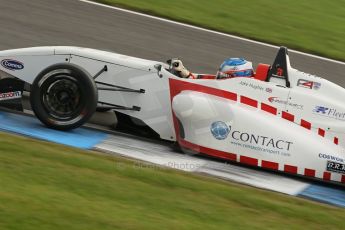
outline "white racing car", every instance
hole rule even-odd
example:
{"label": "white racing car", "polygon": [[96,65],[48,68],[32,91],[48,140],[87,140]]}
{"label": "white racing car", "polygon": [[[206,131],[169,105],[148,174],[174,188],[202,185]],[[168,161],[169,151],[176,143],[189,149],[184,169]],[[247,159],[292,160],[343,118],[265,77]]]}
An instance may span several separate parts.
{"label": "white racing car", "polygon": [[37,47],[23,49],[0,51],[0,102],[7,105],[21,97],[25,82],[30,88],[30,102],[35,115],[48,127],[64,130],[76,128],[85,123],[92,115],[98,105],[106,109],[111,109],[136,124],[145,126],[162,139],[178,142],[179,146],[201,153],[224,159],[236,161],[254,166],[345,184],[345,97],[345,89],[324,79],[298,71],[290,66],[287,48],[281,47],[273,65],[259,64],[254,78],[208,79],[201,74],[199,79],[180,79],[168,64],[92,49],[72,47]]}

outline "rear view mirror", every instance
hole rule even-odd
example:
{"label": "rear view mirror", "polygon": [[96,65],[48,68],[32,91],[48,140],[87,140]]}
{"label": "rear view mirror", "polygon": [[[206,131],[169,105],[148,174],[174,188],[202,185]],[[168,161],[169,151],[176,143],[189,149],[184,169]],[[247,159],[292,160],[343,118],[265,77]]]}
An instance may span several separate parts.
{"label": "rear view mirror", "polygon": [[155,63],[154,68],[158,70],[156,71],[161,71],[162,65],[160,64],[156,64]]}
{"label": "rear view mirror", "polygon": [[161,72],[162,66],[161,64],[156,64],[155,63],[154,68],[157,69],[157,73],[160,78],[164,77],[163,76],[160,72]]}

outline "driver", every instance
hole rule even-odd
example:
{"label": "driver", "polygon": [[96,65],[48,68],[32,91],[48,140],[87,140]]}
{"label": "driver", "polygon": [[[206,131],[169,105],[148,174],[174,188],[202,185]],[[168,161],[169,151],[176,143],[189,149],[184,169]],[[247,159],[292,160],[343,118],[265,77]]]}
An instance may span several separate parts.
{"label": "driver", "polygon": [[[238,77],[253,77],[254,75],[253,67],[252,66],[252,62],[247,61],[243,58],[228,58],[221,64],[216,75],[214,75],[214,78],[218,79],[222,79]],[[192,79],[203,78],[202,75],[195,75],[185,68],[181,60],[177,59],[175,59],[172,63],[172,69],[178,73],[182,78],[188,78]]]}

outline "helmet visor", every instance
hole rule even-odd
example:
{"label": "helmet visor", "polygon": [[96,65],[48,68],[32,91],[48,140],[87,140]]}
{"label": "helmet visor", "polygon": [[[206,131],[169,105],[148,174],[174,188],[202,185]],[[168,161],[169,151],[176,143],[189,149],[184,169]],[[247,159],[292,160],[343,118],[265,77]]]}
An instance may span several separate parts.
{"label": "helmet visor", "polygon": [[253,71],[250,69],[246,69],[248,70],[237,70],[223,71],[218,71],[217,74],[217,78],[225,78],[242,77],[251,77],[253,75]]}

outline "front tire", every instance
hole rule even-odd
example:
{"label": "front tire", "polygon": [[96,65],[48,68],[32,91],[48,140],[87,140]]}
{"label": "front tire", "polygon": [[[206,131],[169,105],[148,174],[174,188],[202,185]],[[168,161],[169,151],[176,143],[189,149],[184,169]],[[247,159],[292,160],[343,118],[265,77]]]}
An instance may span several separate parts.
{"label": "front tire", "polygon": [[31,106],[35,114],[40,121],[51,128],[61,130],[68,130],[76,128],[84,124],[92,116],[96,109],[98,98],[98,94],[96,84],[90,75],[84,69],[72,64],[56,64],[42,71],[36,78],[32,85],[30,97]]}

